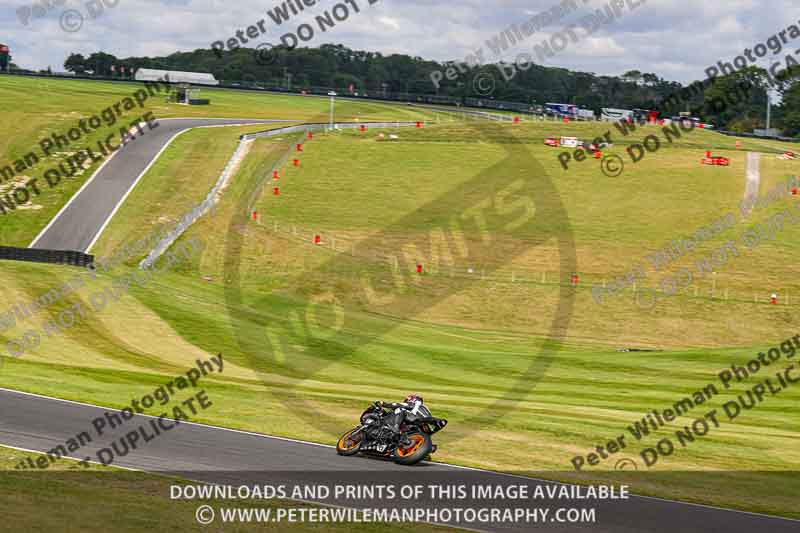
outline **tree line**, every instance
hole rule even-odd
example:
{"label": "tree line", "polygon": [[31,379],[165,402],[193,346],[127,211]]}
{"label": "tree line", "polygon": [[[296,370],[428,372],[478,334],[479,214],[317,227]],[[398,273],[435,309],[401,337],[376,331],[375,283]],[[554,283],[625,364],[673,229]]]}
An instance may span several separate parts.
{"label": "tree line", "polygon": [[[232,51],[201,49],[158,57],[130,57],[122,58],[100,51],[87,56],[72,53],[63,65],[67,71],[83,75],[130,77],[133,70],[147,68],[211,73],[226,84],[241,84],[297,90],[323,87],[379,95],[383,94],[436,95],[458,98],[478,97],[540,106],[548,102],[566,103],[597,111],[604,107],[658,110],[664,117],[687,110],[720,129],[742,132],[765,127],[769,77],[763,69],[750,67],[730,75],[717,78],[704,91],[670,108],[663,108],[670,97],[685,88],[682,84],[661,78],[657,74],[631,70],[618,76],[609,76],[535,64],[507,80],[496,66],[458,66],[458,76],[444,76],[436,88],[431,77],[434,72],[443,72],[454,65],[401,54],[384,55],[378,52],[354,50],[339,44],[326,44],[316,48],[289,49],[279,46],[264,52],[243,48]],[[793,69],[788,69],[773,89],[779,103],[773,107],[772,125],[791,137],[800,134],[800,84],[794,82]],[[736,86],[747,86],[747,97],[733,105],[720,106],[715,103],[720,95],[735,90]],[[492,79],[491,95],[485,95],[487,73]]]}

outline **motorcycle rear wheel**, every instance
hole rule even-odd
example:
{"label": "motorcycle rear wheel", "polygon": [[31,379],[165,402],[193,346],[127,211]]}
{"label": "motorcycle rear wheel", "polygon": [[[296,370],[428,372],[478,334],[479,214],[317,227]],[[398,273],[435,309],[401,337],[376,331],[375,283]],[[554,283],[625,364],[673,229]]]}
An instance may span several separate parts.
{"label": "motorcycle rear wheel", "polygon": [[407,446],[398,446],[394,453],[394,461],[399,464],[409,466],[414,465],[422,461],[431,453],[433,446],[431,436],[425,433],[418,432],[407,435],[408,439],[412,442]]}
{"label": "motorcycle rear wheel", "polygon": [[343,435],[339,440],[336,447],[337,453],[343,456],[351,456],[357,454],[361,447],[363,438],[360,434],[357,439],[353,437],[354,433],[358,432],[360,428],[354,428]]}

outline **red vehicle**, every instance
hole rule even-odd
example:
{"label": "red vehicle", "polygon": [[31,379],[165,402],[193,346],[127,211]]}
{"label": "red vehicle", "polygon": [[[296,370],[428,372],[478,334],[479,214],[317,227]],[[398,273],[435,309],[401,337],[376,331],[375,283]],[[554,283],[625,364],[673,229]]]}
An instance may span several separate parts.
{"label": "red vehicle", "polygon": [[721,166],[730,166],[730,159],[723,157],[717,157],[711,156],[713,157],[707,157],[702,160],[702,163],[706,165]]}
{"label": "red vehicle", "polygon": [[546,138],[544,142],[545,145],[553,147],[559,147],[560,145],[559,140],[554,138]]}

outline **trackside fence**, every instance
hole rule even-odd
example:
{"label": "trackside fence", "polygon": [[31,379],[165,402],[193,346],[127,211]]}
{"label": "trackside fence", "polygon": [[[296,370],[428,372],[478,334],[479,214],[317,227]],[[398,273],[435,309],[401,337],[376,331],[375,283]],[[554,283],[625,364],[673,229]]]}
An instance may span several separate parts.
{"label": "trackside fence", "polygon": [[[232,177],[232,173],[246,153],[249,144],[258,138],[271,137],[296,133],[303,133],[330,129],[330,124],[316,123],[294,125],[241,136],[239,145],[224,169],[216,183],[203,202],[186,214],[170,233],[161,241],[155,247],[145,259],[140,262],[140,268],[147,269],[152,267],[155,263],[189,227],[205,214],[214,208],[219,200],[222,187]],[[334,123],[333,130],[356,129],[362,126],[373,128],[395,128],[416,126],[418,122],[372,122]],[[263,181],[259,185],[259,190],[263,185]]]}

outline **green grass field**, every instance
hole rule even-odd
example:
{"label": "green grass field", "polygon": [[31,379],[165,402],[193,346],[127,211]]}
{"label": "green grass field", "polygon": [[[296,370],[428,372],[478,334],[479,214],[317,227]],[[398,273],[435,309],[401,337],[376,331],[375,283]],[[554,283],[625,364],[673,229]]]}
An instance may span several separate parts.
{"label": "green grass field", "polygon": [[[39,178],[42,185],[44,171],[65,161],[80,148],[96,146],[97,142],[112,133],[118,136],[118,130],[150,112],[157,119],[181,117],[271,119],[298,121],[328,121],[328,98],[306,97],[214,89],[203,90],[203,95],[211,100],[211,106],[188,106],[168,103],[166,89],[130,110],[120,107],[123,112],[112,125],[104,121],[101,127],[61,150],[45,155],[39,145],[40,141],[54,134],[66,135],[71,128],[78,127],[80,121],[102,113],[142,89],[144,85],[136,83],[118,83],[3,76],[0,80],[0,106],[4,109],[3,120],[0,126],[0,167],[12,166],[33,152],[40,161],[15,177],[13,183],[21,186],[32,178]],[[43,194],[32,198],[32,202],[2,219],[2,236],[4,244],[26,246],[100,165],[100,162],[85,166],[84,170],[52,190],[43,187]],[[415,120],[435,117],[432,112],[411,108],[343,99],[337,103],[337,120]],[[215,130],[206,137],[206,143],[212,138],[231,142],[243,133],[270,129],[269,124],[245,129],[234,128]],[[0,196],[13,191],[12,182],[1,183]]]}
{"label": "green grass field", "polygon": [[[204,250],[98,314],[18,359],[4,358],[0,386],[113,406],[206,353],[224,352],[231,366],[208,387],[217,408],[204,414],[202,422],[328,443],[350,426],[366,403],[421,391],[434,412],[452,422],[437,438],[437,460],[504,471],[535,472],[541,477],[580,481],[613,479],[614,460],[580,476],[570,471],[572,458],[616,437],[652,409],[663,409],[715,380],[717,373],[797,334],[797,227],[787,224],[773,239],[731,260],[651,310],[639,306],[632,286],[598,306],[591,291],[643,262],[649,288],[732,239],[739,243],[748,229],[800,200],[791,196],[756,212],[659,273],[649,266],[647,255],[737,209],[745,189],[745,151],[762,151],[762,193],[793,175],[799,162],[777,160],[782,145],[749,140],[737,151],[734,138],[698,130],[609,179],[593,159],[562,170],[555,150],[541,144],[546,136],[575,135],[588,140],[606,131],[608,125],[528,122],[518,126],[470,121],[380,132],[400,138],[379,140],[377,131],[322,134],[306,144],[299,168],[282,162],[297,138],[257,140],[215,212],[200,220],[185,236],[204,240]],[[793,472],[800,462],[796,449],[799,390],[791,388],[662,461],[634,481],[634,492],[800,518],[789,496],[799,489]],[[135,190],[96,246],[100,256],[174,221],[206,194],[218,173],[201,169],[204,157],[224,166],[226,150],[203,132],[193,132],[170,148]],[[561,220],[555,202],[535,205],[544,215],[516,228],[492,216],[477,230],[454,236],[475,252],[462,257],[429,244],[453,222],[488,199],[498,207],[498,193],[514,178],[539,191],[552,187],[569,218]],[[51,266],[4,263],[0,269],[3,301],[35,297],[73,272]],[[638,459],[639,452],[758,383],[752,380],[736,385],[619,456]],[[575,272],[565,270],[556,240],[536,241],[541,234],[569,235],[575,251]],[[53,307],[23,326],[0,332],[4,344],[53,316],[63,307]],[[706,149],[732,158],[731,167],[700,166]],[[625,157],[625,147],[654,131],[647,128],[615,143],[609,152]],[[61,306],[81,301],[111,281],[103,276]],[[180,184],[180,202],[157,202],[170,182]],[[772,292],[781,294],[780,306],[768,303]],[[571,274],[581,275],[578,287],[568,287]],[[680,471],[709,477],[668,477]],[[416,261],[425,265],[423,276],[412,272]],[[270,180],[274,165],[279,165],[280,181]],[[624,348],[647,348],[653,352],[620,352]],[[770,494],[752,489],[768,481]],[[512,221],[524,210],[514,203]],[[262,187],[252,207],[248,199]],[[120,272],[132,269],[137,255]],[[543,345],[551,358],[538,356]]]}

